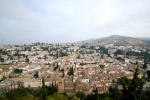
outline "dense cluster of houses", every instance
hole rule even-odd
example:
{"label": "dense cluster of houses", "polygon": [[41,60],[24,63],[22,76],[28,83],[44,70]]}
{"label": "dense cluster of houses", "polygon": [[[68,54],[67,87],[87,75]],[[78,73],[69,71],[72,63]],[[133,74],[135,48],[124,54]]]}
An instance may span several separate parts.
{"label": "dense cluster of houses", "polygon": [[[135,69],[138,66],[134,63],[138,61],[138,64],[142,66],[144,63],[144,59],[137,59],[137,57],[133,56],[128,57],[128,58],[123,55],[116,55],[124,59],[124,61],[117,60],[114,56],[114,52],[118,49],[128,50],[129,49],[133,50],[133,47],[129,46],[123,47],[125,46],[120,46],[106,45],[109,55],[105,54],[99,50],[96,50],[100,47],[95,46],[95,50],[91,49],[87,46],[86,48],[81,48],[81,46],[77,44],[34,44],[27,46],[28,45],[20,46],[13,46],[9,45],[1,46],[1,52],[0,56],[4,59],[0,63],[0,93],[10,91],[22,87],[34,88],[38,88],[42,86],[42,76],[44,79],[45,85],[50,86],[55,86],[58,88],[58,92],[63,93],[70,95],[74,95],[78,91],[82,91],[86,94],[91,94],[96,87],[99,93],[109,92],[109,87],[112,86],[118,85],[121,90],[122,88],[119,79],[124,76],[132,80]],[[145,70],[140,69],[139,78],[147,77]],[[140,52],[140,50],[146,50],[139,47],[134,48],[135,52]],[[18,73],[16,73],[13,71],[17,69],[22,71]],[[70,69],[72,69],[74,73],[70,74]],[[150,89],[146,85],[144,89]],[[147,69],[150,68],[149,64]],[[91,51],[93,52],[89,53],[90,49]],[[80,53],[82,51],[85,53]],[[35,74],[37,75],[35,78]]]}

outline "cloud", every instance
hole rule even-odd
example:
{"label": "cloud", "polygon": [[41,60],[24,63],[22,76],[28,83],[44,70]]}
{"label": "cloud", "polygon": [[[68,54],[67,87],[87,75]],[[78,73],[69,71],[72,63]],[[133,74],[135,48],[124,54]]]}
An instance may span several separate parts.
{"label": "cloud", "polygon": [[142,0],[115,0],[113,1],[107,0],[53,0],[55,1],[49,0],[43,0],[45,1],[37,0],[21,0],[23,1],[17,0],[5,0],[0,2],[0,34],[1,44],[10,43],[30,43],[39,41],[48,42],[73,42],[86,39],[93,38],[98,38],[114,34],[133,36],[139,36],[146,37],[149,33],[150,19],[149,21],[150,15],[150,1],[148,0],[140,1]]}
{"label": "cloud", "polygon": [[[5,25],[4,28],[9,28],[9,31],[11,31],[20,34],[24,33],[28,34],[29,33],[33,33],[31,34],[41,31],[46,25],[46,20],[39,14],[27,8],[22,4],[18,1],[14,2],[16,1],[9,1],[9,2],[6,0],[5,2],[1,3],[0,7],[1,11],[0,15],[2,18],[0,19],[5,21],[3,22],[6,23],[6,27]],[[11,32],[7,32],[9,33]],[[9,24],[10,23],[12,24]],[[8,24],[10,25],[7,25]]]}

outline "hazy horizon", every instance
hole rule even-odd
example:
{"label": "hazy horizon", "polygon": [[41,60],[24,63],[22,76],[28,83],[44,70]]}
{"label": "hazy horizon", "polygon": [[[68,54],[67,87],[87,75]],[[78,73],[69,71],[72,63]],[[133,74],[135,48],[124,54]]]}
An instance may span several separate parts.
{"label": "hazy horizon", "polygon": [[117,35],[133,37],[150,37],[150,27],[149,29],[150,23],[150,1],[148,0],[140,1],[142,0],[113,0],[115,1],[107,0],[50,0],[31,0],[33,1],[27,0],[1,0],[0,3],[0,44],[29,44],[37,42],[52,43],[70,43],[90,39],[94,39],[113,35]]}

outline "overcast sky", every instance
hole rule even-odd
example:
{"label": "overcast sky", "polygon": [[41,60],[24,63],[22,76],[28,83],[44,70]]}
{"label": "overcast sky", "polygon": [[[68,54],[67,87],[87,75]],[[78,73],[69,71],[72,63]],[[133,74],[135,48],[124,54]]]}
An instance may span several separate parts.
{"label": "overcast sky", "polygon": [[65,42],[75,42],[88,39],[104,37],[116,34],[117,35],[129,36],[136,37],[145,37],[150,36],[150,0],[0,0],[0,44],[30,44],[36,42],[56,43]]}

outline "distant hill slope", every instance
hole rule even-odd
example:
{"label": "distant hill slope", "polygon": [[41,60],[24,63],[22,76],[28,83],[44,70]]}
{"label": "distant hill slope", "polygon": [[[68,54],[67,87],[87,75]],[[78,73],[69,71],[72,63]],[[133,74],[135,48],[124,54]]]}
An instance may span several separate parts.
{"label": "distant hill slope", "polygon": [[95,39],[87,40],[78,42],[78,43],[83,44],[94,44],[104,46],[105,45],[112,44],[118,46],[132,46],[130,45],[139,46],[149,45],[150,41],[150,38],[148,39],[149,38],[145,39],[141,38],[137,38],[122,36],[117,35],[114,35],[106,37]]}

